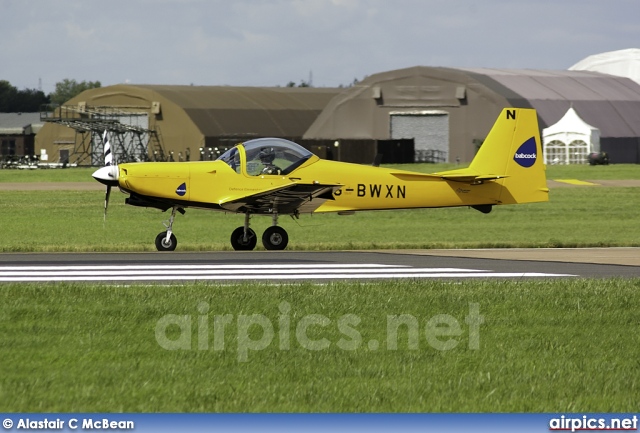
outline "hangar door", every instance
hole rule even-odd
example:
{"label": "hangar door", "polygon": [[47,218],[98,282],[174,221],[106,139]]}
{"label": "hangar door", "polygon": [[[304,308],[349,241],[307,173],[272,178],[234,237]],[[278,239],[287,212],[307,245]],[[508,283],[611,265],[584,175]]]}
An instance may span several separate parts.
{"label": "hangar door", "polygon": [[444,162],[448,161],[449,151],[449,113],[442,111],[433,111],[390,112],[390,125],[391,139],[414,139],[415,147],[415,162]]}

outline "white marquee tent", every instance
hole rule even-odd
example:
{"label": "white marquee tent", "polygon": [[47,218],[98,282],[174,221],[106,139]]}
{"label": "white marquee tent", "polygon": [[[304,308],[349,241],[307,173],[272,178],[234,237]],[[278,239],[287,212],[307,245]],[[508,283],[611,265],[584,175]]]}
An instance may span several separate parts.
{"label": "white marquee tent", "polygon": [[543,130],[542,135],[543,146],[546,164],[582,164],[587,163],[589,154],[593,152],[600,152],[600,133],[599,129],[588,124],[580,117],[572,106],[560,120],[556,123]]}

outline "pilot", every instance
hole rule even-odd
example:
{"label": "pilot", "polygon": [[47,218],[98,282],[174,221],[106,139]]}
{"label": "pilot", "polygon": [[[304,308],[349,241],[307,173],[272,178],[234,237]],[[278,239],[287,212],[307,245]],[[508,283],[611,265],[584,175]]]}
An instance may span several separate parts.
{"label": "pilot", "polygon": [[273,148],[262,148],[259,154],[260,161],[264,166],[261,173],[269,175],[275,175],[280,174],[281,170],[277,166],[273,164],[275,157],[275,152]]}

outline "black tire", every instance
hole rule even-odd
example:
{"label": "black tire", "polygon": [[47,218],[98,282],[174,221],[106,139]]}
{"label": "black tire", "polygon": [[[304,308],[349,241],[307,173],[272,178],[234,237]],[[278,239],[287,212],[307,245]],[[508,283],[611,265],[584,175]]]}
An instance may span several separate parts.
{"label": "black tire", "polygon": [[233,231],[231,237],[231,244],[235,251],[242,251],[253,250],[257,243],[257,237],[255,232],[250,228],[248,229],[247,234],[247,240],[244,239],[244,227],[239,227]]}
{"label": "black tire", "polygon": [[262,241],[265,249],[270,250],[284,250],[288,243],[288,235],[286,231],[282,228],[278,226],[271,226],[265,230],[262,237]]}
{"label": "black tire", "polygon": [[166,242],[166,236],[167,232],[163,232],[158,234],[155,240],[155,244],[158,251],[175,251],[177,244],[177,240],[173,232],[170,237],[169,242]]}

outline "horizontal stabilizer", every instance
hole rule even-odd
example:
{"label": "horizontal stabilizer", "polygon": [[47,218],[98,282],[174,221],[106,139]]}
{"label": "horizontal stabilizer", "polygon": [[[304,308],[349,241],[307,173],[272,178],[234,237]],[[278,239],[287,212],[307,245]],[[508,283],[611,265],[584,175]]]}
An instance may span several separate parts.
{"label": "horizontal stabilizer", "polygon": [[479,181],[485,181],[502,179],[509,176],[503,175],[498,175],[488,174],[482,175],[478,173],[475,173],[465,169],[460,170],[455,170],[444,172],[427,174],[407,173],[391,173],[396,177],[405,181],[418,181],[422,180],[427,181],[447,180],[467,183],[471,183]]}

